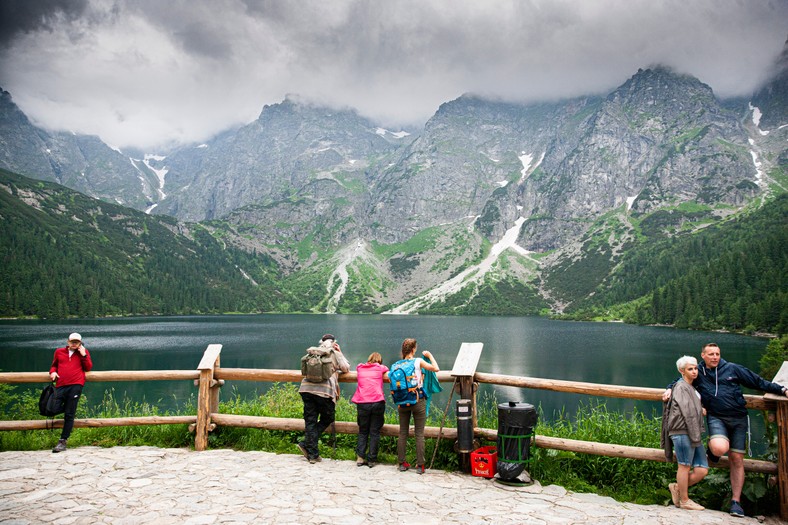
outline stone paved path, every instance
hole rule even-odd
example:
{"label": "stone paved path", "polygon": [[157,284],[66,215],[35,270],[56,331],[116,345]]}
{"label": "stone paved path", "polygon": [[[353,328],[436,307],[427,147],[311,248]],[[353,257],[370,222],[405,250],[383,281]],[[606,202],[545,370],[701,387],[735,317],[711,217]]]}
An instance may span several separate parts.
{"label": "stone paved path", "polygon": [[[77,447],[60,454],[45,451],[0,453],[0,523],[7,524],[179,524],[259,523],[282,524],[530,524],[731,524],[742,525],[759,523],[753,518],[738,519],[719,511],[686,512],[671,506],[629,504],[590,494],[569,493],[557,486],[507,487],[486,479],[434,470],[420,476],[412,471],[401,473],[392,465],[379,465],[374,468],[356,467],[355,462],[326,460],[312,466],[300,455],[212,450],[203,452],[147,447]],[[781,523],[772,517],[766,523]]]}

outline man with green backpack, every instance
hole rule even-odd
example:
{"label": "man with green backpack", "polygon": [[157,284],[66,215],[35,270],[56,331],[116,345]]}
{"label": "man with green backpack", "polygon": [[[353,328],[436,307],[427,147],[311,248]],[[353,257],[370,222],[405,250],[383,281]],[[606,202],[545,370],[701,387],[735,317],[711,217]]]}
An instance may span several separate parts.
{"label": "man with green backpack", "polygon": [[301,361],[301,368],[303,378],[299,389],[304,405],[303,414],[305,425],[305,432],[304,439],[297,443],[297,447],[310,463],[316,463],[321,461],[318,445],[320,435],[334,422],[336,402],[339,395],[338,371],[344,373],[349,371],[350,367],[349,363],[342,353],[340,347],[332,334],[325,334],[317,347],[310,347]]}

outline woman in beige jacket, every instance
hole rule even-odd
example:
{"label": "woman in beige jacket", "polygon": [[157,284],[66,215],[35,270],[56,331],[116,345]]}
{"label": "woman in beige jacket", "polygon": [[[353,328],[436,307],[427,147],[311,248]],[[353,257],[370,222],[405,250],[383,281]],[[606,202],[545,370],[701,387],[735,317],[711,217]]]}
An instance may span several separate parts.
{"label": "woman in beige jacket", "polygon": [[683,377],[674,384],[672,396],[663,415],[667,433],[672,443],[678,465],[676,482],[668,485],[674,505],[687,510],[702,510],[705,508],[688,498],[688,488],[704,479],[708,472],[708,463],[705,449],[702,443],[702,434],[704,430],[703,418],[704,414],[699,395],[691,384],[698,376],[698,361],[692,356],[683,356],[675,364]]}

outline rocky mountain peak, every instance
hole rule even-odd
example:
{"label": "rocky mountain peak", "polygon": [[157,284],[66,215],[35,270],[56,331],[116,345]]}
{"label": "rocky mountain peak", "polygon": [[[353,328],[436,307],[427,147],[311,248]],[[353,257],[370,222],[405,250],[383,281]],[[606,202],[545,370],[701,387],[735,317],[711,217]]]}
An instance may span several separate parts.
{"label": "rocky mountain peak", "polygon": [[710,112],[715,115],[720,113],[719,103],[710,87],[692,76],[676,73],[663,65],[649,69],[641,69],[632,77],[607,97],[607,102],[620,108],[630,119],[634,119],[636,125],[642,124],[642,119],[656,119],[666,126],[676,125],[680,119],[686,123],[688,119],[703,118],[704,114]]}
{"label": "rocky mountain peak", "polygon": [[292,96],[280,103],[265,106],[257,120],[211,143],[204,150],[186,149],[169,157],[166,162],[171,195],[156,209],[157,213],[172,214],[192,221],[224,217],[233,210],[251,204],[268,204],[288,200],[297,195],[309,194],[311,185],[318,180],[356,179],[372,162],[402,145],[402,141],[393,136],[378,132],[377,126],[351,109],[338,110],[301,102]]}
{"label": "rocky mountain peak", "polygon": [[650,68],[640,69],[621,86],[613,91],[609,98],[615,98],[619,96],[627,98],[627,94],[635,94],[645,91],[653,91],[654,99],[671,100],[677,96],[685,99],[687,94],[685,90],[689,89],[693,92],[701,92],[707,96],[714,96],[711,87],[703,83],[694,76],[678,73],[668,66],[658,65]]}

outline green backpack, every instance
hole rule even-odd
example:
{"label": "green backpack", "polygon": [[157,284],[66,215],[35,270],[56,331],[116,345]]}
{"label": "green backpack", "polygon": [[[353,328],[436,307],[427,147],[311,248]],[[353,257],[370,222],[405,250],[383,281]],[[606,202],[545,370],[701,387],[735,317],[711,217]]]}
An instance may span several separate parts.
{"label": "green backpack", "polygon": [[317,347],[309,347],[304,355],[301,359],[301,374],[306,381],[320,383],[325,381],[331,378],[335,371],[334,364],[333,347],[321,346]]}

